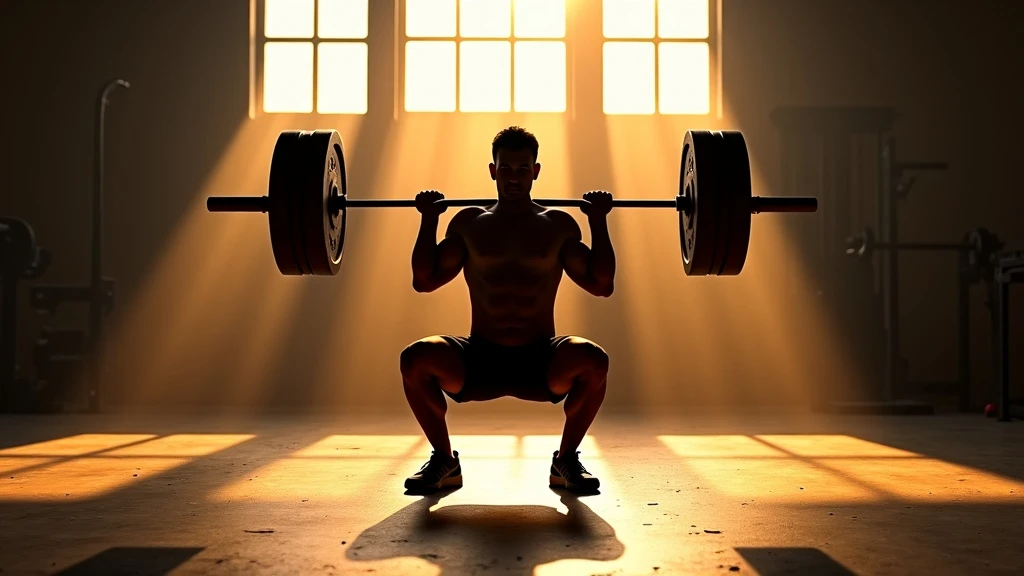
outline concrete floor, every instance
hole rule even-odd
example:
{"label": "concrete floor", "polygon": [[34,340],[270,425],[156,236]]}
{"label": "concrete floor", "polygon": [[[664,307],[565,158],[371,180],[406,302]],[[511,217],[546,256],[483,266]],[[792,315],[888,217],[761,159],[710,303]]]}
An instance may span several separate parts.
{"label": "concrete floor", "polygon": [[978,416],[888,417],[758,417],[690,416],[641,420],[601,416],[583,447],[583,462],[603,480],[602,495],[575,498],[547,488],[547,468],[562,424],[556,407],[545,407],[529,417],[485,414],[458,407],[449,414],[454,447],[461,452],[466,486],[452,493],[428,498],[403,495],[402,482],[430,453],[410,416],[280,417],[252,418],[143,416],[3,417],[0,426],[0,573],[9,574],[458,574],[1007,574],[1024,572],[1024,422],[1001,423]]}

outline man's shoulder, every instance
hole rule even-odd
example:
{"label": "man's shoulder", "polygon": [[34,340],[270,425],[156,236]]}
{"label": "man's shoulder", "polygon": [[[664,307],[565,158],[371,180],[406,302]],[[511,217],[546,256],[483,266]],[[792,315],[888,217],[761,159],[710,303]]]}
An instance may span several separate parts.
{"label": "man's shoulder", "polygon": [[463,208],[456,213],[449,222],[447,229],[446,236],[462,236],[466,231],[470,223],[486,211],[481,208],[476,206]]}
{"label": "man's shoulder", "polygon": [[487,212],[484,208],[477,206],[471,206],[460,209],[453,217],[451,223],[454,225],[463,224],[476,218]]}
{"label": "man's shoulder", "polygon": [[569,213],[563,210],[552,208],[547,208],[542,214],[548,218],[552,222],[561,230],[571,232],[580,228],[575,218]]}

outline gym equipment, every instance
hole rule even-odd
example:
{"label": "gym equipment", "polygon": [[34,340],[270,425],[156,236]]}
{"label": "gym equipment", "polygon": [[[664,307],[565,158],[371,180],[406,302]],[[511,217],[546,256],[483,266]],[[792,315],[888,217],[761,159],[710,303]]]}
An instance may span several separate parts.
{"label": "gym equipment", "polygon": [[116,79],[105,84],[98,94],[96,112],[95,167],[92,212],[91,276],[88,284],[36,285],[29,288],[32,307],[40,314],[53,314],[64,303],[83,303],[89,306],[88,330],[43,327],[34,349],[35,379],[20,377],[17,364],[17,281],[39,278],[51,264],[51,253],[36,246],[33,228],[25,221],[12,218],[0,218],[0,280],[2,284],[0,316],[0,412],[53,412],[68,409],[73,387],[85,367],[87,376],[84,403],[88,411],[97,412],[99,408],[100,367],[103,319],[114,307],[114,279],[102,277],[104,154],[104,119],[110,93],[117,88],[130,88],[126,80]]}
{"label": "gym equipment", "polygon": [[51,257],[48,251],[37,246],[33,229],[26,221],[15,218],[0,218],[0,311],[0,413],[9,412],[18,402],[19,392],[28,382],[20,376],[17,361],[17,309],[18,283],[23,279],[37,278],[47,270],[51,262]]}
{"label": "gym equipment", "polygon": [[[959,397],[959,410],[967,413],[971,408],[970,365],[970,291],[972,286],[979,283],[991,284],[993,276],[993,255],[1005,245],[999,237],[985,228],[976,228],[965,234],[960,243],[922,242],[877,242],[873,231],[869,226],[861,233],[848,238],[846,253],[859,259],[867,260],[874,256],[875,251],[886,252],[940,251],[957,253],[958,297],[958,376],[955,384]],[[923,384],[924,389],[949,387],[943,384]],[[897,342],[896,354],[899,358],[899,346]]]}
{"label": "gym equipment", "polygon": [[1002,244],[998,237],[984,228],[978,228],[969,232],[960,243],[922,242],[878,242],[873,231],[870,227],[866,227],[862,233],[847,238],[847,246],[846,253],[861,258],[870,258],[875,250],[896,251],[938,251],[963,252],[971,256],[971,264],[980,267],[983,262],[987,262],[991,256]]}
{"label": "gym equipment", "polygon": [[997,384],[999,397],[998,406],[999,421],[1009,422],[1013,417],[1024,418],[1022,406],[1014,403],[1010,396],[1009,376],[1010,360],[1009,331],[1009,289],[1011,284],[1024,282],[1024,249],[996,254],[993,259],[995,266],[992,296],[993,302],[992,310],[994,322],[994,335],[993,374]]}
{"label": "gym equipment", "polygon": [[899,250],[881,250],[877,262],[845,257],[848,237],[860,232],[859,227],[871,220],[880,237],[876,244],[910,246],[899,239],[899,201],[907,197],[916,182],[915,172],[948,169],[946,162],[906,161],[898,158],[893,130],[899,113],[890,107],[784,107],[774,110],[771,118],[780,131],[782,188],[797,195],[813,189],[823,203],[823,213],[815,220],[794,219],[787,222],[794,241],[794,261],[813,274],[817,291],[833,317],[832,322],[842,328],[840,345],[856,357],[850,360],[863,368],[866,387],[853,398],[847,390],[827,392],[822,406],[833,411],[882,414],[933,414],[933,405],[912,398],[926,389],[967,397],[966,378],[948,382],[911,382],[906,360],[900,354]]}
{"label": "gym equipment", "polygon": [[101,375],[100,367],[102,355],[103,335],[103,322],[105,303],[108,298],[107,280],[102,276],[103,257],[104,156],[105,112],[111,92],[119,88],[130,89],[130,83],[122,79],[115,79],[108,82],[101,90],[97,98],[96,129],[93,206],[92,217],[92,252],[89,289],[89,322],[88,327],[91,347],[90,351],[93,359],[89,367],[88,388],[88,411],[98,413],[100,404],[99,390]]}
{"label": "gym equipment", "polygon": [[[52,262],[51,252],[37,246],[33,229],[29,223],[17,218],[0,218],[0,304],[0,413],[21,412],[59,412],[65,410],[76,392],[73,388],[82,372],[91,340],[85,330],[43,327],[36,342],[33,357],[36,370],[33,378],[21,374],[21,367],[17,364],[18,328],[17,323],[19,280],[41,278]],[[62,303],[72,301],[91,303],[92,291],[90,285],[44,285],[30,287],[30,301],[34,309],[41,314],[53,314]],[[113,279],[105,278],[103,283],[104,295],[104,314],[109,313],[113,306]]]}
{"label": "gym equipment", "polygon": [[[349,199],[342,139],[335,130],[281,132],[277,140],[271,162],[268,195],[259,197],[209,197],[206,204],[209,212],[267,212],[273,253],[280,272],[286,275],[337,275],[343,256],[347,213],[353,208],[415,207],[415,199]],[[682,146],[678,191],[673,199],[614,199],[615,208],[669,208],[678,211],[681,254],[686,275],[739,275],[745,261],[749,242],[751,215],[766,212],[816,212],[818,199],[811,197],[759,197],[751,195],[749,162],[745,140],[740,132],[687,131]],[[495,198],[443,199],[446,207],[493,206]],[[581,199],[534,199],[537,204],[549,207],[580,207],[586,203]]]}
{"label": "gym equipment", "polygon": [[77,385],[86,361],[89,344],[87,332],[83,329],[42,327],[33,349],[33,358],[36,371],[36,383],[34,387],[37,396],[34,403],[36,410],[53,411],[64,411],[69,406],[81,406],[87,404],[83,388]]}

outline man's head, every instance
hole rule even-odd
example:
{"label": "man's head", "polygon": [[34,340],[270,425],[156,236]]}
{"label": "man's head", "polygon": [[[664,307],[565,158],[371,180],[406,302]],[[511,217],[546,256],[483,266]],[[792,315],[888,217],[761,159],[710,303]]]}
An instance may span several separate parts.
{"label": "man's head", "polygon": [[528,197],[532,188],[532,182],[539,176],[540,165],[537,161],[539,144],[535,136],[519,126],[512,126],[499,132],[492,141],[492,162],[489,166],[492,179],[495,180],[499,199],[514,200]]}

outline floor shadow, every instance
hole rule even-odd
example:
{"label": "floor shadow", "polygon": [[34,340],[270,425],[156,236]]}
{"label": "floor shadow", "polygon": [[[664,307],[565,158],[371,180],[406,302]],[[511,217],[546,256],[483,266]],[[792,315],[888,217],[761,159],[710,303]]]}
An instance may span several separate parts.
{"label": "floor shadow", "polygon": [[797,575],[834,576],[855,576],[855,573],[851,571],[823,552],[814,548],[764,548],[744,547],[735,549],[757,573],[763,576]]}
{"label": "floor shadow", "polygon": [[205,548],[195,547],[181,548],[171,547],[117,547],[109,549],[57,573],[58,576],[80,576],[101,574],[105,576],[163,576],[185,563]]}
{"label": "floor shadow", "polygon": [[423,558],[437,565],[443,574],[463,573],[500,567],[506,573],[530,575],[537,566],[564,559],[578,559],[608,561],[619,558],[625,550],[612,527],[575,496],[558,491],[562,503],[569,511],[563,515],[553,507],[534,505],[499,506],[483,505],[459,505],[430,510],[452,491],[426,497],[406,507],[360,534],[345,553],[349,560],[366,561],[408,557]]}

